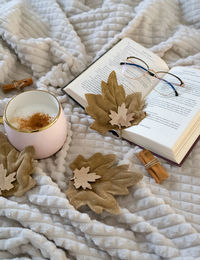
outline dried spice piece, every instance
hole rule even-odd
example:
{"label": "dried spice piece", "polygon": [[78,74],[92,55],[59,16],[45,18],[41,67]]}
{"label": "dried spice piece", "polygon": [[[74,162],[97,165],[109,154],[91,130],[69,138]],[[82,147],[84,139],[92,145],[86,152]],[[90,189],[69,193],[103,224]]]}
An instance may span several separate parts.
{"label": "dried spice piece", "polygon": [[96,153],[88,159],[85,159],[81,154],[69,165],[73,172],[77,169],[87,168],[89,167],[90,171],[101,177],[90,184],[92,189],[85,189],[85,190],[81,187],[77,189],[75,188],[73,180],[70,180],[68,188],[66,194],[71,204],[77,209],[84,205],[88,205],[90,209],[99,214],[103,212],[103,210],[107,211],[113,214],[117,214],[121,211],[118,204],[113,195],[127,195],[129,192],[128,187],[134,185],[142,179],[142,174],[134,172],[128,171],[128,165],[116,165],[116,156],[113,154],[104,155],[100,153]]}
{"label": "dried spice piece", "polygon": [[3,164],[0,164],[0,195],[3,193],[1,192],[7,190],[7,191],[13,188],[15,186],[11,183],[16,180],[15,176],[16,174],[16,172],[12,173],[8,175],[7,176],[7,171],[8,170],[4,169]]}
{"label": "dried spice piece", "polygon": [[24,87],[31,85],[33,82],[32,78],[24,78],[26,79],[19,80],[15,80],[10,83],[12,84],[3,85],[1,86],[4,92],[6,92],[14,89],[18,89],[18,90]]}
{"label": "dried spice piece", "polygon": [[[115,71],[112,71],[109,76],[107,83],[102,80],[101,85],[102,95],[88,94],[85,95],[89,106],[86,107],[86,111],[95,121],[90,127],[95,130],[103,134],[110,130],[115,129],[115,130],[122,129],[127,128],[125,127],[139,124],[141,120],[145,118],[146,114],[143,110],[145,106],[145,102],[142,98],[141,92],[136,92],[130,95],[126,95],[124,89],[122,85],[118,85]],[[118,114],[123,108],[123,119],[118,120],[114,119],[114,122],[118,121],[117,123],[113,123],[113,119],[114,115]],[[123,104],[123,103],[125,104],[125,109]]]}
{"label": "dried spice piece", "polygon": [[101,176],[97,175],[95,174],[97,173],[89,173],[89,167],[83,167],[79,170],[80,169],[76,169],[73,171],[74,175],[74,177],[70,179],[73,180],[74,180],[74,185],[76,188],[77,189],[81,187],[85,190],[86,188],[91,189],[92,189],[92,186],[87,182],[95,182],[95,180],[101,178]]}
{"label": "dried spice piece", "polygon": [[23,151],[19,152],[9,143],[6,136],[1,132],[0,133],[0,166],[2,163],[4,170],[5,168],[7,172],[7,176],[8,176],[15,173],[15,177],[16,179],[12,184],[14,187],[8,190],[2,190],[1,188],[1,195],[8,197],[13,195],[17,196],[21,196],[36,185],[36,182],[31,176],[35,166],[35,161],[33,160],[34,154],[34,147],[30,146],[25,148]]}
{"label": "dried spice piece", "polygon": [[159,183],[168,178],[168,174],[161,164],[159,162],[153,155],[149,150],[144,149],[144,150],[139,153],[138,152],[138,157],[140,160],[144,165],[146,169],[153,178],[154,178],[157,183]]}

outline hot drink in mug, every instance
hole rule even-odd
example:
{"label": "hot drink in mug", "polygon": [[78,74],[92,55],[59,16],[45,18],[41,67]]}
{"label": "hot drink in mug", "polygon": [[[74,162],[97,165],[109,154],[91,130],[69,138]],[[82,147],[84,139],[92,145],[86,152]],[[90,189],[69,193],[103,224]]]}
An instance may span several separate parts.
{"label": "hot drink in mug", "polygon": [[38,90],[31,90],[19,94],[10,100],[5,109],[3,117],[3,122],[4,126],[8,139],[13,146],[19,151],[23,150],[27,146],[32,145],[35,149],[35,158],[40,159],[48,157],[52,155],[60,149],[63,145],[65,141],[67,134],[67,124],[65,116],[61,105],[57,99],[54,95],[46,91]]}

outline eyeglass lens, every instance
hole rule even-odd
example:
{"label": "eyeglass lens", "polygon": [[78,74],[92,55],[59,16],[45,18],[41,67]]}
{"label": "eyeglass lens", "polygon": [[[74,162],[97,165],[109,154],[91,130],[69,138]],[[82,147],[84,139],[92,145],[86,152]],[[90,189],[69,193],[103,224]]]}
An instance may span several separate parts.
{"label": "eyeglass lens", "polygon": [[126,61],[127,62],[123,62],[122,71],[125,76],[135,80],[145,77],[149,77],[154,79],[153,80],[154,84],[156,84],[155,90],[162,95],[166,96],[173,95],[171,96],[177,95],[180,88],[180,86],[182,82],[179,78],[172,74],[165,72],[155,72],[157,73],[152,72],[149,69],[148,65],[140,59],[136,57],[128,57]]}

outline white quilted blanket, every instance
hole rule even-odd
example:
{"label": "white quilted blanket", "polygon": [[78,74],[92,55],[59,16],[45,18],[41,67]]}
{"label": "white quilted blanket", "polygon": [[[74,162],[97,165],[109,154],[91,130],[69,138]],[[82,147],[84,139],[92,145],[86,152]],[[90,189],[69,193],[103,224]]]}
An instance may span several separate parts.
{"label": "white quilted blanket", "polygon": [[[119,37],[130,37],[159,55],[171,66],[178,65],[192,66],[200,68],[200,0],[194,0],[95,0],[0,0],[0,83],[8,83],[13,80],[32,76],[35,84],[28,89],[44,89],[55,93],[61,102],[69,123],[69,135],[61,151],[50,158],[40,161],[33,175],[38,185],[21,198],[12,197],[8,199],[0,196],[0,259],[49,259],[60,260],[68,259],[93,260],[97,259],[152,260],[166,259],[181,260],[189,260],[200,259],[200,143],[199,141],[188,158],[181,167],[170,166],[166,161],[161,160],[169,174],[169,178],[159,185],[150,177],[136,157],[140,149],[109,134],[103,136],[90,129],[91,118],[85,114],[84,110],[62,93],[61,88],[77,75],[95,59],[118,41]],[[129,163],[131,169],[140,170],[144,176],[143,180],[136,186],[131,188],[129,196],[122,196],[117,198],[121,208],[120,214],[116,216],[109,214],[96,215],[87,208],[78,212],[73,208],[66,197],[65,192],[71,172],[68,166],[80,152],[86,158],[97,152],[107,153],[115,153],[119,163]],[[0,116],[12,95],[0,93]],[[4,127],[0,126],[2,132]]]}

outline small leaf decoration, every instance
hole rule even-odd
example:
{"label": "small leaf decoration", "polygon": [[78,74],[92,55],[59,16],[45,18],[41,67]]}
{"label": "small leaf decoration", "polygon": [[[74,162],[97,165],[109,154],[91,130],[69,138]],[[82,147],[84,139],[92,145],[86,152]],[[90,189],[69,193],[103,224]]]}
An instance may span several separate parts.
{"label": "small leaf decoration", "polygon": [[131,126],[131,123],[129,123],[133,120],[134,114],[134,113],[127,114],[128,109],[126,109],[125,104],[126,103],[122,103],[122,105],[120,106],[118,106],[118,110],[117,114],[116,112],[111,110],[111,112],[109,116],[111,119],[110,121],[111,125],[116,125],[120,128],[119,129],[124,126],[127,127]]}
{"label": "small leaf decoration", "polygon": [[11,183],[17,179],[15,177],[16,173],[17,172],[12,173],[8,175],[7,176],[7,171],[8,170],[4,169],[3,164],[0,164],[0,194],[2,194],[2,191],[8,190],[7,191],[13,188],[15,186]]}
{"label": "small leaf decoration", "polygon": [[19,152],[9,143],[6,136],[1,132],[0,133],[0,162],[6,170],[8,176],[15,173],[16,175],[16,180],[12,183],[13,187],[11,189],[7,190],[2,190],[1,195],[5,196],[6,197],[14,195],[17,196],[21,196],[36,185],[36,182],[31,176],[32,173],[35,165],[35,161],[33,160],[34,154],[34,149],[32,146],[26,147],[23,151]]}
{"label": "small leaf decoration", "polygon": [[[102,80],[101,85],[102,95],[88,94],[85,95],[86,99],[87,99],[88,105],[85,110],[94,120],[93,124],[90,127],[95,130],[102,134],[104,134],[108,131],[113,129],[117,130],[122,128],[123,129],[129,126],[135,125],[139,124],[141,120],[143,120],[146,114],[143,110],[145,106],[145,101],[142,97],[141,92],[136,92],[130,95],[126,95],[124,89],[122,85],[118,85],[117,79],[115,71],[112,71],[109,76],[107,83]],[[117,115],[119,109],[124,102],[125,106],[125,110],[127,108],[126,117],[120,120],[121,123],[119,125],[119,119],[117,124],[111,124],[113,118],[109,115],[114,116],[114,111]]]}
{"label": "small leaf decoration", "polygon": [[81,169],[82,167],[89,168],[91,172],[96,173],[96,175],[101,176],[98,180],[91,184],[92,189],[84,189],[82,188],[76,189],[74,185],[73,180],[70,181],[66,194],[71,204],[77,209],[84,205],[89,205],[90,209],[99,214],[105,210],[113,214],[117,214],[121,211],[118,204],[113,195],[127,195],[129,192],[128,187],[134,185],[142,179],[142,174],[134,172],[128,171],[128,165],[116,165],[116,158],[114,154],[104,155],[100,153],[96,153],[88,159],[85,159],[81,154],[71,163],[70,167],[73,172],[76,169]]}
{"label": "small leaf decoration", "polygon": [[92,189],[91,185],[87,182],[95,182],[95,180],[101,178],[101,176],[97,175],[95,174],[97,173],[89,173],[89,167],[83,167],[79,170],[80,169],[76,169],[72,172],[74,172],[74,177],[70,180],[74,180],[74,185],[76,188],[77,189],[81,187],[85,190],[86,188],[91,189]]}

